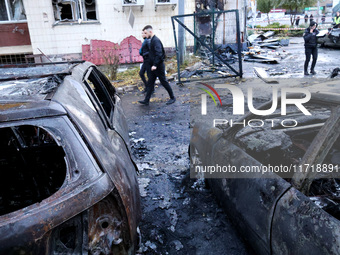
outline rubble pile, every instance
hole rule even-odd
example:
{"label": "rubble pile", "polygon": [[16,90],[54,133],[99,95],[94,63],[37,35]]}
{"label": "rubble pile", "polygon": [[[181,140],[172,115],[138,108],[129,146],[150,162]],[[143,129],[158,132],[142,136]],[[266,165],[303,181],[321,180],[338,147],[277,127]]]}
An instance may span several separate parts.
{"label": "rubble pile", "polygon": [[[226,44],[224,45],[217,45],[214,54],[205,47],[199,47],[196,53],[202,60],[201,62],[197,62],[192,66],[188,67],[180,73],[180,77],[184,79],[197,78],[221,78],[230,77],[233,73],[231,72],[230,65],[237,70],[238,60],[238,53],[236,45],[232,44]],[[270,64],[277,64],[291,54],[280,48],[284,46],[289,46],[289,39],[283,38],[276,38],[274,31],[269,31],[263,34],[254,34],[248,37],[248,44],[251,45],[247,48],[243,48],[241,54],[243,61]],[[223,61],[217,57],[217,55],[223,59]]]}
{"label": "rubble pile", "polygon": [[254,34],[248,37],[248,40],[251,45],[248,52],[243,52],[244,57],[244,61],[253,62],[264,63],[275,64],[279,64],[279,61],[285,58],[289,54],[285,50],[281,51],[277,51],[283,46],[289,46],[289,39],[276,38],[274,37],[275,33],[273,31],[269,31],[263,34]]}

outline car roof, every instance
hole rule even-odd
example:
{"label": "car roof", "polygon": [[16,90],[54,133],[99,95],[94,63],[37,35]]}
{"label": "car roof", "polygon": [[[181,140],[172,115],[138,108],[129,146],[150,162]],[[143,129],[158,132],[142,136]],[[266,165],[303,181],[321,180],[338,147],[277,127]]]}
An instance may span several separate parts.
{"label": "car roof", "polygon": [[77,63],[71,62],[66,63],[43,65],[18,67],[0,68],[0,123],[4,122],[34,118],[55,116],[67,114],[66,110],[58,103],[51,101],[55,92],[63,82],[66,76],[70,76],[77,81],[81,82],[86,71],[92,64],[88,62]]}

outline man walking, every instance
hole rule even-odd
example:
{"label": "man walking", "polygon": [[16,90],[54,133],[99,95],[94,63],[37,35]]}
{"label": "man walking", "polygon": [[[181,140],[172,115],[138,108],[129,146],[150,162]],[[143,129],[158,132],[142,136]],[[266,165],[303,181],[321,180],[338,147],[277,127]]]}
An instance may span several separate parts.
{"label": "man walking", "polygon": [[303,35],[303,37],[305,42],[304,47],[305,45],[305,55],[306,57],[304,65],[304,75],[309,75],[308,71],[308,67],[311,57],[312,54],[313,58],[313,59],[311,67],[311,74],[315,76],[316,73],[314,69],[316,64],[318,55],[317,42],[317,38],[316,36],[319,32],[316,27],[317,27],[317,23],[313,21],[312,21],[309,26],[305,31]]}
{"label": "man walking", "polygon": [[308,21],[308,17],[307,12],[304,17],[305,23],[309,22]]}
{"label": "man walking", "polygon": [[164,62],[165,56],[165,52],[162,43],[158,37],[154,35],[152,26],[146,25],[143,30],[150,41],[149,52],[149,58],[151,69],[147,91],[146,95],[144,100],[138,102],[144,105],[148,105],[153,91],[156,79],[158,77],[162,85],[167,91],[170,97],[166,104],[173,104],[176,100],[174,96],[173,92],[166,78],[165,73],[165,66]]}
{"label": "man walking", "polygon": [[142,46],[139,52],[140,54],[143,58],[143,63],[140,70],[139,74],[145,86],[145,88],[143,92],[144,93],[147,91],[148,83],[146,80],[145,75],[145,71],[147,74],[148,80],[150,77],[151,67],[149,61],[149,41],[144,31],[142,31],[142,37],[144,40],[142,44]]}

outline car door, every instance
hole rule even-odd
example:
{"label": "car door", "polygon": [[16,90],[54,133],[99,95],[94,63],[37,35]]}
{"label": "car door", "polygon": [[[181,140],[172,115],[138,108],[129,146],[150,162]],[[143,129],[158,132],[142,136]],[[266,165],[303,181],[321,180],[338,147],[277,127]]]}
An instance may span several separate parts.
{"label": "car door", "polygon": [[124,140],[127,145],[129,145],[128,128],[123,110],[121,106],[121,100],[117,94],[115,89],[109,80],[94,66],[89,69],[84,78],[84,82],[87,86],[89,90],[94,104],[103,121],[107,127],[109,135],[113,131],[117,132]]}

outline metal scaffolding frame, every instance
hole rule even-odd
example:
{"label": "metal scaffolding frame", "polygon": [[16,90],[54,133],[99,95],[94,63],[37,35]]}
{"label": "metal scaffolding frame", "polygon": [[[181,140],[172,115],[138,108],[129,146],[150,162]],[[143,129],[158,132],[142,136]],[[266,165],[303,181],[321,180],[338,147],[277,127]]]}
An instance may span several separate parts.
{"label": "metal scaffolding frame", "polygon": [[[173,16],[171,16],[174,35],[176,52],[177,58],[178,80],[179,84],[187,82],[203,80],[212,79],[216,79],[234,77],[242,77],[243,72],[242,67],[242,57],[241,50],[242,52],[240,27],[239,12],[238,10],[234,10],[218,11],[213,10],[213,11],[189,14]],[[222,62],[225,66],[226,65],[233,74],[227,76],[221,77],[207,78],[203,78],[191,80],[182,80],[180,74],[180,55],[176,30],[175,21],[187,32],[194,37],[195,41],[195,48],[197,42],[202,46],[208,50],[212,55],[212,63],[215,67],[215,58]],[[216,22],[215,17],[216,13],[218,16],[227,13],[235,13],[236,21],[236,33],[238,64],[239,70],[237,70],[232,66],[224,59],[220,55],[216,50],[215,37],[217,21]],[[197,35],[196,30],[196,18],[199,17],[209,16],[209,14],[212,18],[212,47],[205,42]],[[194,31],[190,30],[184,23],[182,20],[187,17],[193,17],[194,21]]]}

